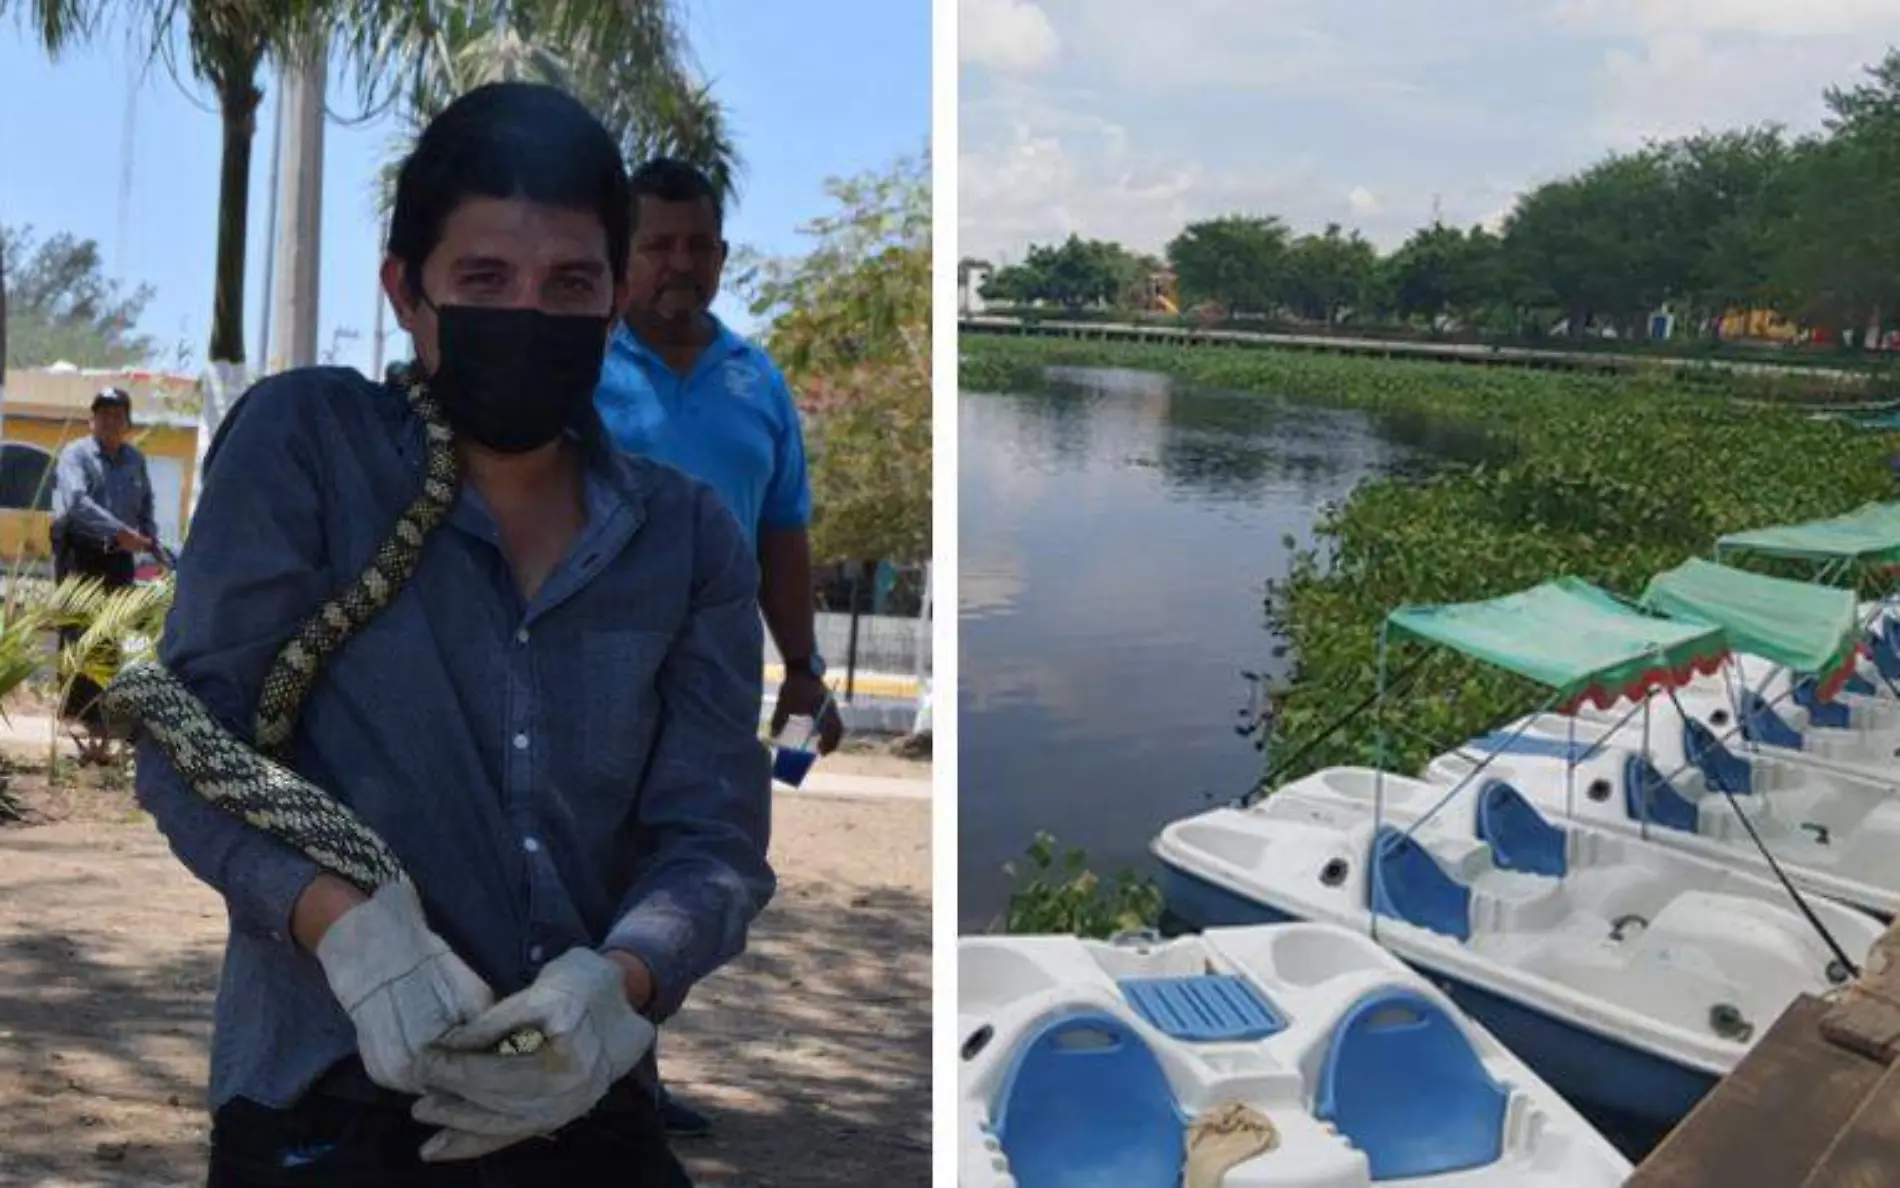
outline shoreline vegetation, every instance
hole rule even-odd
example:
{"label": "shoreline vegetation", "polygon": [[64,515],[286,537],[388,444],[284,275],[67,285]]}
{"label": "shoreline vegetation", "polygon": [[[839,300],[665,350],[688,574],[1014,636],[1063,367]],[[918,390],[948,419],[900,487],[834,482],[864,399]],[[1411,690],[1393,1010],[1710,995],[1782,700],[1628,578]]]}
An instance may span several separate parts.
{"label": "shoreline vegetation", "polygon": [[[1384,754],[1373,713],[1359,714],[1321,741],[1325,729],[1375,691],[1379,624],[1395,606],[1485,599],[1568,573],[1633,598],[1655,574],[1708,551],[1723,532],[1838,514],[1894,493],[1900,434],[1815,417],[1788,394],[1808,385],[1752,376],[1714,387],[1640,373],[1626,377],[1279,352],[963,335],[959,388],[971,391],[1034,391],[1049,387],[1047,368],[1080,367],[1153,371],[1183,384],[1361,411],[1431,464],[1369,480],[1318,518],[1315,548],[1294,550],[1286,578],[1268,584],[1261,651],[1284,645],[1290,666],[1260,727],[1269,759],[1306,751],[1276,784],[1326,766],[1353,764],[1413,772],[1432,754],[1538,706],[1540,693],[1516,677],[1450,658],[1434,661],[1420,679],[1387,700]],[[1099,878],[1049,838],[1037,838],[1000,924],[1012,933],[1090,925],[1096,935],[1153,921],[1160,900],[1144,877]]]}

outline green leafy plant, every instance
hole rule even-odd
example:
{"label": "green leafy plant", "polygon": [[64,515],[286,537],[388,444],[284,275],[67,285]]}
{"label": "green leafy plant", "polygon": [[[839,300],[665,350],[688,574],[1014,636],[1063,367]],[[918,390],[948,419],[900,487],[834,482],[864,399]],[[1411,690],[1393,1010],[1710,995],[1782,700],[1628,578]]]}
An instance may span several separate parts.
{"label": "green leafy plant", "polygon": [[1089,869],[1087,851],[1076,847],[1060,852],[1054,836],[1040,832],[1027,850],[1028,871],[1019,871],[1015,863],[1005,865],[1005,872],[1017,885],[1012,889],[1002,922],[1002,931],[1014,934],[1067,934],[1104,939],[1117,933],[1154,927],[1160,916],[1163,898],[1155,881],[1132,870],[1123,870],[1106,883]]}

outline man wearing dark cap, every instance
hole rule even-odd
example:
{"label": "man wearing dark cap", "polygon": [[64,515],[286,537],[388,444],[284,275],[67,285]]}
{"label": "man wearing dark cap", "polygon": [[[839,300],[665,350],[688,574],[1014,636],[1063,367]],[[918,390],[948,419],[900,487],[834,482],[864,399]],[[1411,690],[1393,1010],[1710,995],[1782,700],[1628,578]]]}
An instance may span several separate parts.
{"label": "man wearing dark cap", "polygon": [[[90,402],[90,433],[64,446],[56,463],[52,501],[52,541],[56,580],[95,578],[112,590],[133,584],[137,553],[157,553],[153,490],[144,455],[127,440],[131,426],[131,397],[123,388],[102,389]],[[103,726],[95,704],[99,688],[81,675],[70,683],[61,716],[80,720],[95,730]],[[83,632],[75,626],[61,630],[61,649],[71,647]]]}

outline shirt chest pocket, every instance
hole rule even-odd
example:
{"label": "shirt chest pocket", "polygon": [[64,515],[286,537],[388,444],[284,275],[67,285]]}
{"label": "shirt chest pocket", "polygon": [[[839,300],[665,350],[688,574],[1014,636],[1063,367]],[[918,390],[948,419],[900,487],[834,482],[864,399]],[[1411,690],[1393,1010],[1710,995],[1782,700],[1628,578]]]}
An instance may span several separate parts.
{"label": "shirt chest pocket", "polygon": [[642,777],[657,726],[661,707],[658,682],[672,639],[664,632],[630,629],[585,631],[577,640],[578,652],[573,669],[579,681],[570,694],[577,698],[586,765],[611,785],[633,783]]}

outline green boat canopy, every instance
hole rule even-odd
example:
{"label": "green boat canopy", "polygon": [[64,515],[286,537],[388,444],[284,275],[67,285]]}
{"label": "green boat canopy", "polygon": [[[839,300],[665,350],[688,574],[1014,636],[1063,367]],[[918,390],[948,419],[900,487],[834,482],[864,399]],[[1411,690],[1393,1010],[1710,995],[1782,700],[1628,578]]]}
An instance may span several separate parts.
{"label": "green boat canopy", "polygon": [[1804,523],[1763,528],[1725,535],[1717,540],[1717,557],[1727,551],[1826,562],[1900,563],[1900,504],[1869,503],[1854,511],[1841,516]]}
{"label": "green boat canopy", "polygon": [[1728,651],[1722,626],[1658,618],[1627,606],[1592,584],[1568,575],[1510,595],[1479,602],[1399,608],[1387,617],[1388,633],[1436,643],[1549,687],[1570,705],[1589,697],[1605,708],[1625,697],[1640,697],[1649,689],[1682,685],[1699,673],[1716,673]]}
{"label": "green boat canopy", "polygon": [[1860,638],[1857,598],[1850,590],[1752,573],[1700,559],[1693,559],[1652,579],[1640,601],[1645,608],[1681,621],[1721,627],[1731,648],[1762,656],[1799,673],[1832,676],[1857,657]]}

